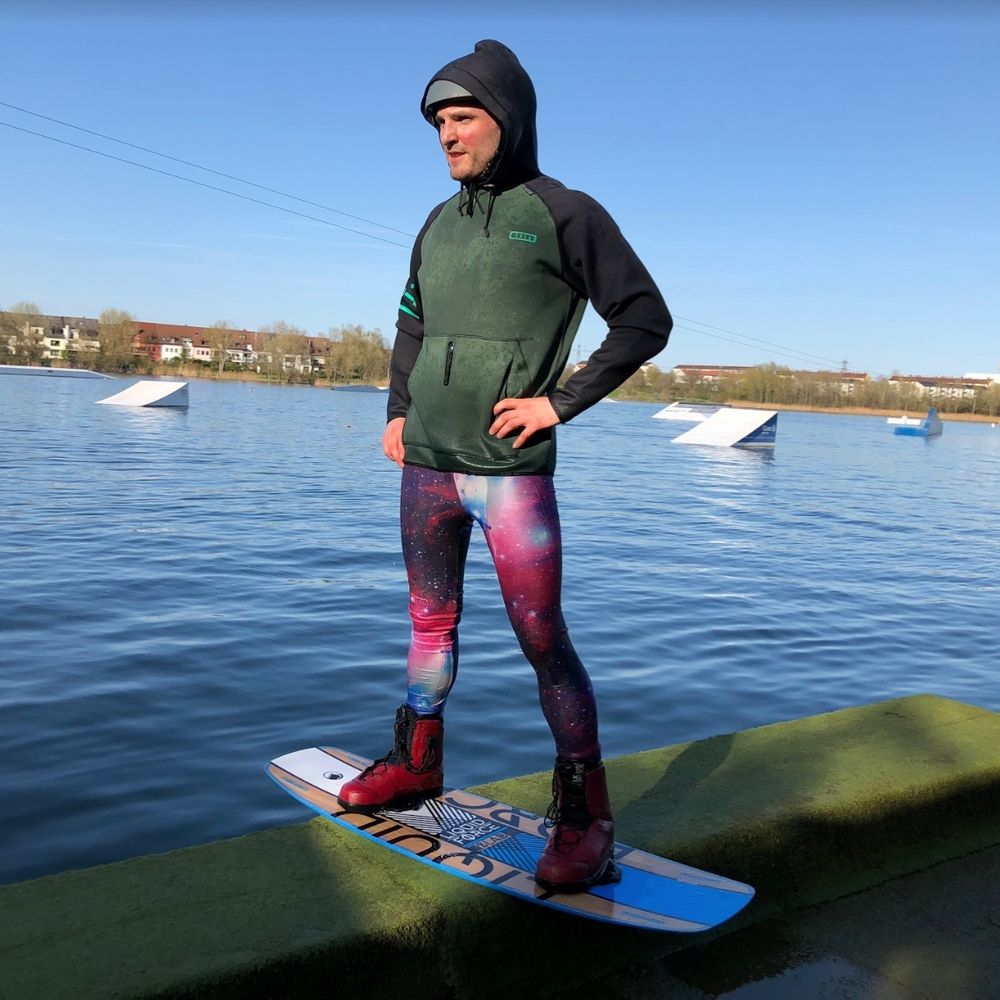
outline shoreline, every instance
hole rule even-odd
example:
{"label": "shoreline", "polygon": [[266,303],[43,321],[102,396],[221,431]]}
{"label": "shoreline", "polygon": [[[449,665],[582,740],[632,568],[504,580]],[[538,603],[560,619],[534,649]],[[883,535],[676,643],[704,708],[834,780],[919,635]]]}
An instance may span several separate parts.
{"label": "shoreline", "polygon": [[[799,404],[769,403],[741,400],[731,400],[720,403],[716,401],[704,400],[708,405],[722,405],[744,409],[771,410],[781,412],[827,413],[837,415],[858,415],[880,417],[908,416],[921,418],[925,416],[929,407],[919,408],[902,408],[828,407]],[[996,424],[1000,423],[1000,415],[994,416],[982,414],[960,413],[946,413],[938,410],[938,415],[942,421],[976,422]],[[652,400],[622,395],[614,399],[625,402],[638,402],[661,407],[668,405],[670,400]]]}
{"label": "shoreline", "polygon": [[[827,407],[798,404],[764,403],[753,401],[734,400],[727,401],[727,405],[740,408],[800,412],[859,415],[880,417],[909,416],[921,418],[926,415],[927,408],[898,408]],[[329,389],[334,387],[367,384],[352,382],[334,382],[328,379],[317,379],[314,383],[278,382],[253,376],[252,373],[226,372],[220,377],[217,372],[210,375],[181,375],[185,378],[209,381],[222,381],[231,380],[256,382],[264,384],[297,385],[314,388]],[[1000,423],[1000,415],[994,416],[982,414],[956,413],[944,413],[938,410],[938,416],[944,421]],[[613,398],[625,402],[638,402],[661,407],[667,405],[671,400],[652,400],[623,395]],[[159,378],[167,373],[156,373]]]}
{"label": "shoreline", "polygon": [[[795,412],[806,412],[891,417],[904,415],[919,418],[926,416],[928,408],[884,408],[872,409],[860,407],[826,407],[795,404],[762,403],[746,401],[734,401],[728,405],[749,409],[758,409]],[[938,416],[943,421],[993,423],[1000,423],[1000,415],[996,416],[966,413],[946,413],[938,410]]]}
{"label": "shoreline", "polygon": [[[204,381],[238,381],[268,385],[288,385],[321,389],[331,389],[335,387],[368,384],[319,378],[311,382],[268,379],[252,372],[207,372],[201,369],[196,373],[186,366],[174,368],[157,364],[149,375],[137,373],[129,374],[115,373],[114,377],[127,378],[175,378]],[[741,400],[727,400],[726,405],[748,409],[774,410],[780,412],[796,412],[858,415],[878,417],[909,416],[920,418],[926,415],[928,407],[915,408],[909,407],[870,408],[850,406],[836,407],[783,403],[769,403]],[[1000,423],[1000,415],[943,412],[938,408],[938,415],[943,422]],[[668,404],[670,400],[652,400],[626,395],[614,396],[619,401],[645,403],[662,407]],[[65,368],[61,364],[39,367]]]}

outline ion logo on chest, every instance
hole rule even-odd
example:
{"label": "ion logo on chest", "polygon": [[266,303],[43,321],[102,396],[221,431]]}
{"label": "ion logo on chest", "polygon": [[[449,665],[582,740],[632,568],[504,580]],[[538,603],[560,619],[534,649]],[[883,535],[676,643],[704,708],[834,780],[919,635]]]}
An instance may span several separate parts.
{"label": "ion logo on chest", "polygon": [[539,240],[537,235],[532,233],[521,231],[509,231],[508,240],[534,244]]}

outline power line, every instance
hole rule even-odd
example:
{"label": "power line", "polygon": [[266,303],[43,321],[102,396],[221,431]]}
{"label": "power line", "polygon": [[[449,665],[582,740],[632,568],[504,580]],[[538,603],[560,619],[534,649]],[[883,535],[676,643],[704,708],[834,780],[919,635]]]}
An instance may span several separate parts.
{"label": "power line", "polygon": [[[722,333],[728,334],[741,339],[733,343],[744,343],[747,347],[756,345],[791,352],[801,360],[810,359],[814,362],[822,362],[839,366],[840,362],[828,357],[816,355],[780,344],[756,338],[734,331],[710,325],[697,320],[675,315],[676,319]],[[709,336],[714,336],[706,331],[700,330],[691,330]],[[722,336],[716,339],[727,339]]]}
{"label": "power line", "polygon": [[46,115],[0,100],[0,106],[4,107],[137,150],[150,154],[230,180],[234,181],[314,207],[322,209],[351,219],[414,239],[416,235],[344,212],[338,209],[284,192],[278,189],[267,186],[146,147]]}
{"label": "power line", "polygon": [[[315,222],[404,249],[411,249],[408,245],[247,195],[87,146],[5,122],[0,121],[0,125],[17,131],[133,166]],[[93,130],[89,129],[0,100],[1,106],[196,169],[340,215],[350,219],[413,239],[413,234],[361,217],[251,181]],[[745,347],[764,347],[781,356],[808,363],[840,364],[833,359],[805,352],[681,316],[674,317],[687,323],[694,323],[695,327],[676,324],[679,328]]]}
{"label": "power line", "polygon": [[[744,347],[755,347],[756,345],[750,344],[742,340],[738,340],[712,333],[681,324],[675,324],[675,328],[686,330]],[[769,349],[771,353],[790,358],[797,361],[815,364],[815,360],[810,356],[796,353],[791,349],[777,349],[773,345]]]}
{"label": "power line", "polygon": [[272,208],[302,218],[408,250],[410,246],[308,214],[204,182],[86,146],[11,124],[0,120],[0,125],[21,132],[117,161],[225,194],[242,200]]}

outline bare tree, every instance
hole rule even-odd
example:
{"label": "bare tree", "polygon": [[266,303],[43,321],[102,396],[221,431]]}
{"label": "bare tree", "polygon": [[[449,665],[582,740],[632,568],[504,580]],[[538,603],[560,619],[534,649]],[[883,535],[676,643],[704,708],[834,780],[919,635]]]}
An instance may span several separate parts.
{"label": "bare tree", "polygon": [[128,312],[116,309],[107,309],[100,314],[98,328],[99,349],[98,356],[98,363],[103,370],[128,371],[137,367],[135,340],[138,330],[135,320]]}
{"label": "bare tree", "polygon": [[329,332],[333,342],[330,348],[331,380],[383,384],[387,379],[390,352],[379,330],[367,330],[359,325],[332,328]]}
{"label": "bare tree", "polygon": [[307,375],[311,375],[309,360],[309,339],[305,331],[283,321],[277,321],[260,327],[260,331],[267,335],[265,350],[265,369],[269,379],[273,376],[290,382],[295,381],[297,376],[301,376],[304,364]]}
{"label": "bare tree", "polygon": [[218,373],[222,375],[227,357],[227,351],[232,344],[233,332],[227,320],[217,320],[212,326],[204,331],[204,337],[209,346],[216,352],[218,359]]}
{"label": "bare tree", "polygon": [[0,354],[18,363],[27,364],[37,364],[42,360],[43,348],[42,337],[37,331],[40,324],[40,308],[33,302],[18,302],[0,314]]}
{"label": "bare tree", "polygon": [[980,410],[990,416],[995,417],[1000,411],[1000,384],[993,382],[988,387],[978,390],[980,398]]}
{"label": "bare tree", "polygon": [[770,363],[751,368],[744,373],[738,384],[739,398],[762,403],[785,402],[789,391],[791,373],[788,368]]}

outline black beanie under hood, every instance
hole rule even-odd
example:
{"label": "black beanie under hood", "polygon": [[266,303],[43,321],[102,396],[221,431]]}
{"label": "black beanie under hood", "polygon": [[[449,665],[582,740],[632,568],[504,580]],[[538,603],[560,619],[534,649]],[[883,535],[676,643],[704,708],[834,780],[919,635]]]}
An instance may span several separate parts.
{"label": "black beanie under hood", "polygon": [[449,63],[433,76],[425,89],[421,104],[421,113],[433,125],[433,110],[426,107],[428,92],[435,81],[448,81],[467,91],[500,124],[502,135],[499,151],[484,175],[476,179],[476,185],[491,184],[502,190],[516,185],[537,176],[536,95],[530,78],[513,52],[499,41],[483,40],[477,43],[473,52]]}

